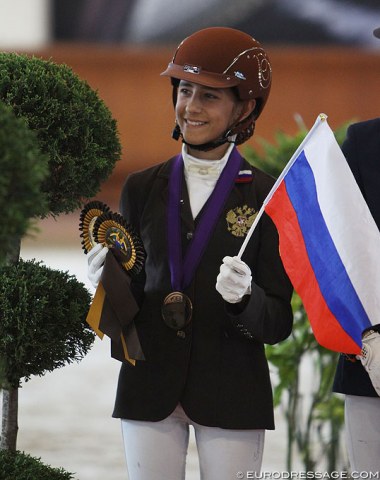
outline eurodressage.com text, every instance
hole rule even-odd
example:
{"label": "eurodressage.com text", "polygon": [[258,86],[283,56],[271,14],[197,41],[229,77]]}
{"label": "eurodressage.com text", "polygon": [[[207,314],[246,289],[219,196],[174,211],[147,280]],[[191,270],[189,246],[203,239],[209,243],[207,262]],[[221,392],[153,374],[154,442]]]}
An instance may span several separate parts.
{"label": "eurodressage.com text", "polygon": [[285,480],[312,479],[326,480],[333,479],[352,479],[359,480],[380,479],[380,472],[371,472],[361,471],[363,472],[354,471],[350,472],[346,471],[334,471],[330,472],[314,471],[293,471],[289,472],[285,471],[263,472],[258,473],[251,471],[243,472],[239,471],[236,475],[236,479],[257,479],[280,480],[287,479]]}

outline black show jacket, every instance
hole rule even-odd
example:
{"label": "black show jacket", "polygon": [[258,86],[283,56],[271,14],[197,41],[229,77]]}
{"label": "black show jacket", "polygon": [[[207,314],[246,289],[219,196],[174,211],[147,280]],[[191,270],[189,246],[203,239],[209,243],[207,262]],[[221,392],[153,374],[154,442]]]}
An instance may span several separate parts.
{"label": "black show jacket", "polygon": [[[179,333],[166,326],[161,317],[162,301],[172,290],[168,260],[167,219],[168,181],[173,160],[130,175],[127,179],[121,195],[121,212],[140,235],[147,254],[144,272],[132,280],[132,289],[140,307],[135,323],[146,360],[136,362],[135,366],[123,362],[121,368],[113,417],[157,422],[167,417],[180,402],[185,412],[193,421],[203,425],[232,429],[274,429],[272,393],[268,366],[263,343],[274,344],[288,337],[291,331],[293,318],[290,303],[292,287],[284,270],[279,254],[278,235],[274,224],[265,213],[261,219],[246,249],[242,259],[251,267],[253,279],[252,294],[239,305],[226,304],[215,288],[216,280],[223,257],[237,255],[244,238],[235,236],[228,230],[227,213],[239,207],[247,206],[257,212],[273,184],[273,178],[244,162],[242,169],[252,171],[252,180],[247,183],[235,183],[215,227],[190,286],[184,290],[194,304],[192,322]],[[183,179],[181,206],[182,248],[184,252],[195,230],[199,216],[193,221],[185,180]]]}

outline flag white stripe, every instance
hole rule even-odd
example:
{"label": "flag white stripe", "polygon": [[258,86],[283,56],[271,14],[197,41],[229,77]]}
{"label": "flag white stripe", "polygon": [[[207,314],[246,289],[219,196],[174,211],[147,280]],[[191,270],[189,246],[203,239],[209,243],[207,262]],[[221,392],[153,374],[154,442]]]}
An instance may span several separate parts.
{"label": "flag white stripe", "polygon": [[354,287],[372,324],[380,323],[380,233],[350,169],[339,146],[336,142],[332,131],[326,122],[321,122],[316,135],[311,138],[305,147],[305,153],[314,174],[320,208],[333,241]]}

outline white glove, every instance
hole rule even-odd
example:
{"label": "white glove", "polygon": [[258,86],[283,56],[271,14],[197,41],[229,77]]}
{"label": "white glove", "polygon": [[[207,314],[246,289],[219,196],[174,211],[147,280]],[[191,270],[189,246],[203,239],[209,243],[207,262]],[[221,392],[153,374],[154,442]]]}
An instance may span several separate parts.
{"label": "white glove", "polygon": [[88,266],[88,278],[96,290],[103,270],[103,266],[108,250],[109,249],[101,244],[96,244],[96,246],[91,249],[87,254]]}
{"label": "white glove", "polygon": [[363,366],[367,372],[369,376],[373,386],[379,396],[380,396],[380,333],[374,331],[363,337],[361,354],[356,357],[361,360]]}
{"label": "white glove", "polygon": [[244,295],[251,293],[251,284],[252,280],[251,271],[247,264],[245,263],[237,257],[230,257],[228,256],[223,258],[223,263],[220,268],[220,272],[217,278],[216,286],[216,290],[220,293],[224,300],[230,303],[237,303],[241,301]]}

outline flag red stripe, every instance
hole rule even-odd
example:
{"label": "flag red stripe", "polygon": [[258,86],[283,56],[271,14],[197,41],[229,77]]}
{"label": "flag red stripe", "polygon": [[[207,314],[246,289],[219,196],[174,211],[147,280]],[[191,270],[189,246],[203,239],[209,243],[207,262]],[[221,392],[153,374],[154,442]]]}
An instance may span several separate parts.
{"label": "flag red stripe", "polygon": [[360,353],[360,347],[343,329],[328,307],[323,296],[308,257],[303,237],[296,214],[288,196],[284,180],[275,192],[271,200],[265,208],[266,213],[271,217],[276,226],[279,233],[280,254],[285,253],[281,257],[286,271],[296,291],[300,295],[316,339],[324,347],[335,351],[349,353]]}

